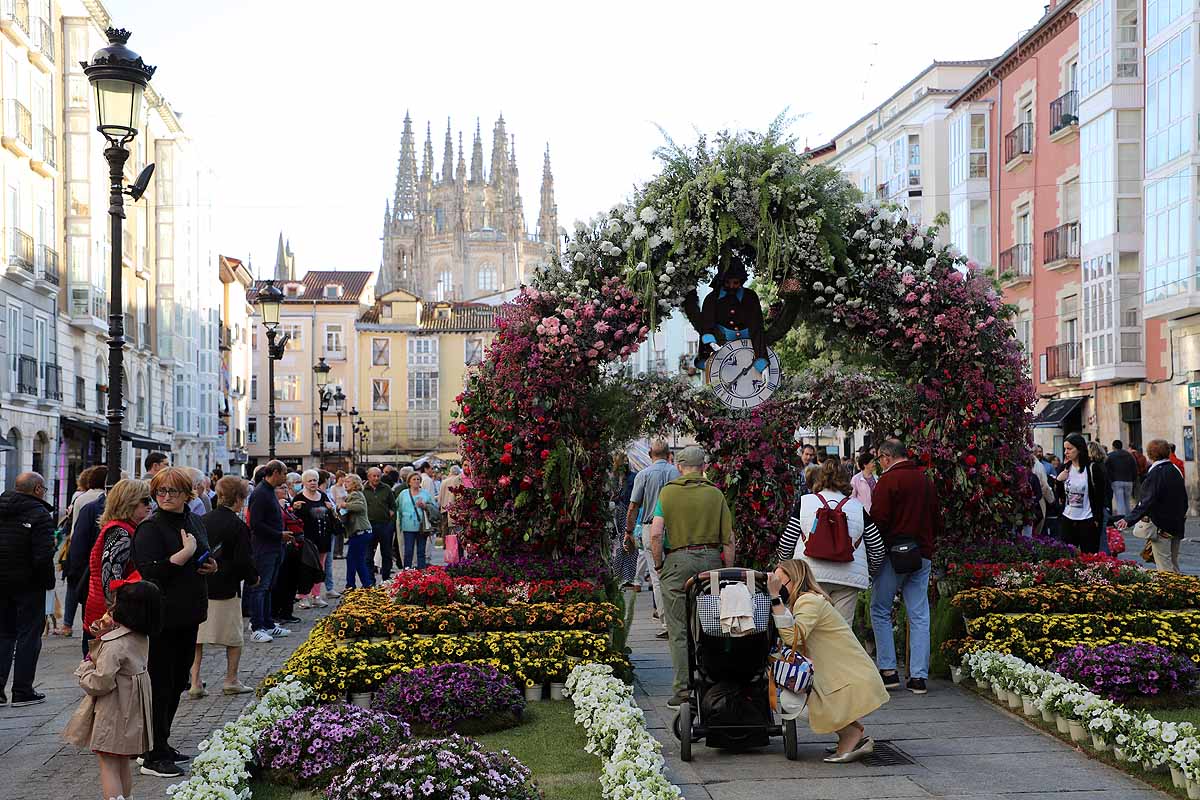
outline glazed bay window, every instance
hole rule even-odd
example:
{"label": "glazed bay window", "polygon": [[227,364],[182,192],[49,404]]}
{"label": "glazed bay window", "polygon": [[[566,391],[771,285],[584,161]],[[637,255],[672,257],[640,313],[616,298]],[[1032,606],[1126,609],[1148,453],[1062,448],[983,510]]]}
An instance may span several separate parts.
{"label": "glazed bay window", "polygon": [[1081,16],[1079,27],[1080,55],[1080,100],[1088,97],[1112,81],[1112,0],[1099,0]]}
{"label": "glazed bay window", "polygon": [[1142,0],[1116,0],[1117,14],[1115,29],[1116,33],[1116,78],[1137,78],[1139,74],[1141,39],[1139,31],[1139,12]]}
{"label": "glazed bay window", "polygon": [[1112,253],[1087,259],[1083,265],[1083,324],[1084,368],[1094,368],[1114,364],[1114,304],[1115,300]]}
{"label": "glazed bay window", "polygon": [[919,187],[921,184],[921,148],[919,135],[911,134],[908,137],[908,179],[907,183],[908,187]]}
{"label": "glazed bay window", "polygon": [[438,339],[434,337],[413,337],[408,339],[408,367],[432,366],[436,367],[438,363]]}
{"label": "glazed bay window", "polygon": [[1147,40],[1152,39],[1186,12],[1191,10],[1193,6],[1192,0],[1148,0],[1146,20],[1147,32]]}
{"label": "glazed bay window", "polygon": [[1080,184],[1082,189],[1081,210],[1081,242],[1086,243],[1110,236],[1114,233],[1115,219],[1115,192],[1114,171],[1116,158],[1114,140],[1115,113],[1111,110],[1082,126],[1080,132]]}
{"label": "glazed bay window", "polygon": [[1192,273],[1189,267],[1189,243],[1194,215],[1192,198],[1195,187],[1189,168],[1185,166],[1170,176],[1147,182],[1145,192],[1146,217],[1143,241],[1144,261],[1144,290],[1146,303],[1163,300],[1186,291]]}
{"label": "glazed bay window", "polygon": [[950,133],[950,187],[955,187],[969,179],[986,179],[988,175],[988,115],[984,112],[962,113],[952,121]]}
{"label": "glazed bay window", "polygon": [[1188,28],[1147,55],[1145,136],[1146,144],[1146,169],[1150,171],[1192,150],[1194,106],[1193,93],[1194,82],[1191,39],[1192,29]]}

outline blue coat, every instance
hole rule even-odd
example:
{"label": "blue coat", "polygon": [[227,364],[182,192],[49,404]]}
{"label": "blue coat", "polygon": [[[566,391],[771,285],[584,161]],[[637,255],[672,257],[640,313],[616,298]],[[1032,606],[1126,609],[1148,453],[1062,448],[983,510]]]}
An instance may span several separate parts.
{"label": "blue coat", "polygon": [[[399,531],[419,531],[421,527],[417,514],[417,508],[413,500],[410,490],[404,489],[397,498],[396,505]],[[422,489],[415,499],[424,501],[428,509],[432,509],[436,514],[438,507],[436,501],[427,491]]]}

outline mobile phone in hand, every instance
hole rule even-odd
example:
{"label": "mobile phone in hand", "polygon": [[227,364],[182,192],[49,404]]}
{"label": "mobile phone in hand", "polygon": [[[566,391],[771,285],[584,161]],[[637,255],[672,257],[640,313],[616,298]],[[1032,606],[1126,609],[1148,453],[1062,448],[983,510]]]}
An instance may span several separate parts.
{"label": "mobile phone in hand", "polygon": [[199,556],[196,560],[197,565],[203,565],[210,557],[214,557],[222,550],[223,543],[220,543],[210,550],[207,550]]}

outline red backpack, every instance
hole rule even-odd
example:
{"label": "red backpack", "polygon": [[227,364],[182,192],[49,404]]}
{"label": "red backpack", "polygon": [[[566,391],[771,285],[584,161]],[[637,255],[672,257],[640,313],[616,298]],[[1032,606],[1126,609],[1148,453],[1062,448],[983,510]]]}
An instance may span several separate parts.
{"label": "red backpack", "polygon": [[855,545],[850,540],[847,515],[842,509],[850,497],[845,497],[835,506],[830,506],[826,500],[820,493],[815,493],[823,507],[816,510],[816,521],[812,532],[805,543],[805,556],[809,558],[845,563],[853,561]]}

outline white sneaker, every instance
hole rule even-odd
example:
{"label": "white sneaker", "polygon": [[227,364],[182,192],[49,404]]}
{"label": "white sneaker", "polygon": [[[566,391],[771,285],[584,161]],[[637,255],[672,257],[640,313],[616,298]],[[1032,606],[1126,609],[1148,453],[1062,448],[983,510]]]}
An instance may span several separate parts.
{"label": "white sneaker", "polygon": [[257,643],[268,643],[273,641],[272,635],[264,630],[256,630],[250,637],[250,641]]}
{"label": "white sneaker", "polygon": [[312,609],[313,605],[309,598],[306,597],[300,601],[298,605],[299,609]]}
{"label": "white sneaker", "polygon": [[314,597],[312,601],[313,607],[324,608],[328,607],[329,603],[323,599],[318,597]]}
{"label": "white sneaker", "polygon": [[266,632],[271,636],[277,638],[285,637],[291,635],[291,630],[278,625]]}

